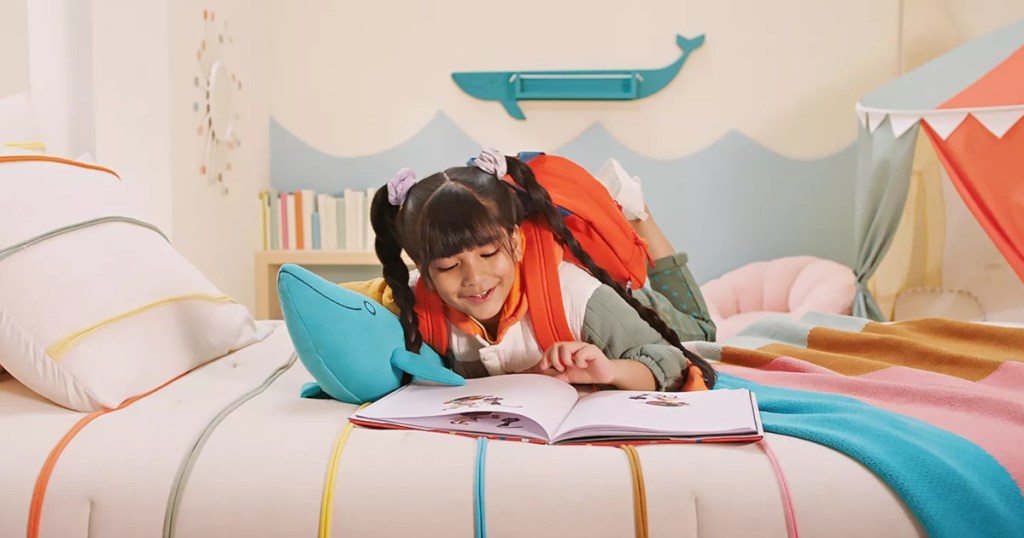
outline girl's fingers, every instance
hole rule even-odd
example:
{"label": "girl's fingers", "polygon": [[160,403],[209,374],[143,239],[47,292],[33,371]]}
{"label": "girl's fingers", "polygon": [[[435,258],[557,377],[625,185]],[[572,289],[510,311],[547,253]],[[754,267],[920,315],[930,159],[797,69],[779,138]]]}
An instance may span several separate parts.
{"label": "girl's fingers", "polygon": [[568,346],[561,346],[559,352],[559,356],[562,368],[564,369],[573,365],[573,350]]}
{"label": "girl's fingers", "polygon": [[[591,348],[596,349],[596,347],[585,342],[558,342],[547,349],[543,355],[542,363],[542,367],[549,368],[553,368],[559,372],[564,372],[567,368],[574,367],[578,367],[585,368],[588,357],[593,355]],[[580,357],[576,357],[582,350],[585,353]]]}
{"label": "girl's fingers", "polygon": [[578,368],[586,368],[590,362],[596,360],[601,353],[599,349],[595,346],[588,344],[579,349],[574,355],[575,363]]}
{"label": "girl's fingers", "polygon": [[550,367],[554,368],[556,371],[560,372],[564,370],[560,357],[561,345],[555,344],[548,349],[545,353],[545,358],[548,362]]}

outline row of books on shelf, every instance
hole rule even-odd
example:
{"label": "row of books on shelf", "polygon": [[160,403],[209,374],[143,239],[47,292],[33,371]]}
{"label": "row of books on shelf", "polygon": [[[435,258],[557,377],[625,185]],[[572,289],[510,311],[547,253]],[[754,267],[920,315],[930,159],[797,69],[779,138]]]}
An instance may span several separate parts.
{"label": "row of books on shelf", "polygon": [[292,192],[279,191],[272,189],[260,192],[261,243],[264,250],[333,250],[372,251],[375,237],[369,221],[369,208],[377,189],[371,188],[364,190],[345,189],[339,196],[325,194],[305,189]]}

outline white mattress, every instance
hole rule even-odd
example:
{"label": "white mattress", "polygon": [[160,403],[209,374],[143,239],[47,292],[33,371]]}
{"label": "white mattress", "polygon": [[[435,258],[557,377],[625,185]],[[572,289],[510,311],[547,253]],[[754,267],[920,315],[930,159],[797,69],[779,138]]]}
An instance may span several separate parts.
{"label": "white mattress", "polygon": [[[325,478],[335,442],[354,406],[334,401],[300,399],[299,388],[312,378],[296,359],[283,324],[266,340],[203,367],[130,406],[95,419],[73,438],[59,458],[44,492],[38,537],[293,537],[318,535]],[[355,428],[340,457],[331,506],[331,536],[474,536],[475,439],[429,432],[383,431]],[[627,537],[635,535],[632,478],[626,453],[615,447],[547,446],[492,440],[487,447],[484,512],[488,537],[549,536]],[[757,445],[640,445],[650,536],[686,537],[787,536],[787,531],[778,481],[766,454]],[[778,457],[790,488],[800,536],[918,536],[923,533],[897,497],[865,467],[841,453],[803,440],[770,434],[766,438]],[[68,430],[84,416],[46,402],[7,376],[0,384],[0,538],[27,536],[31,497],[45,459]],[[201,436],[217,415],[225,415],[201,443]],[[259,392],[243,403],[242,396]]]}

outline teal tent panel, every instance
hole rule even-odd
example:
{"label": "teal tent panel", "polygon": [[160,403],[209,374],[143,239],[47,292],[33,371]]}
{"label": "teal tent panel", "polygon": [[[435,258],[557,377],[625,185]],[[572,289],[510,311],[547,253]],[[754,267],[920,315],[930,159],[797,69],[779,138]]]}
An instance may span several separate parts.
{"label": "teal tent panel", "polygon": [[889,110],[929,110],[937,107],[957,94],[983,76],[1024,45],[1024,17],[1014,23],[965,44],[911,71],[860,99],[862,107]]}

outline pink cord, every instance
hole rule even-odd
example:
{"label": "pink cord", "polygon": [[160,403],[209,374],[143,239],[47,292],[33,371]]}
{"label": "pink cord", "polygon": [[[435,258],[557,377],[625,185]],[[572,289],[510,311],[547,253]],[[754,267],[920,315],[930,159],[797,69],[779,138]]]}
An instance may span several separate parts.
{"label": "pink cord", "polygon": [[762,438],[757,444],[761,447],[768,457],[772,465],[779,482],[787,526],[788,538],[798,538],[797,526],[790,493],[787,482],[781,467],[774,453],[768,444],[766,438]]}

